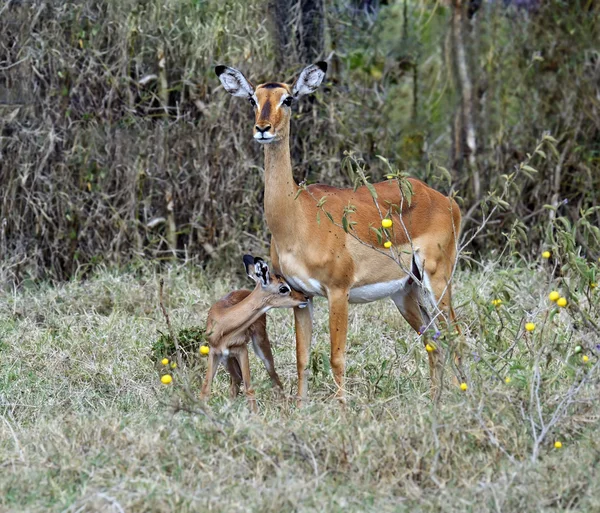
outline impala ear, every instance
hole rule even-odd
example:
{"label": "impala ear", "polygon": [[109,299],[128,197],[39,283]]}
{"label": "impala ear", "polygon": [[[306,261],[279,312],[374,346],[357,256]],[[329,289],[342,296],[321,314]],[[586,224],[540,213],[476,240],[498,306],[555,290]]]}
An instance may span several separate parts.
{"label": "impala ear", "polygon": [[215,66],[215,71],[225,90],[234,96],[246,98],[254,94],[254,87],[239,70],[222,65]]}
{"label": "impala ear", "polygon": [[295,98],[297,98],[312,93],[317,89],[324,79],[327,68],[327,63],[324,61],[320,61],[305,68],[301,73],[293,86],[292,93]]}
{"label": "impala ear", "polygon": [[243,259],[247,274],[251,279],[265,287],[271,282],[269,266],[260,258],[249,255],[244,255]]}
{"label": "impala ear", "polygon": [[257,281],[258,281],[258,277],[256,275],[254,262],[255,258],[251,255],[247,254],[243,256],[243,260],[245,268],[247,274],[252,280]]}
{"label": "impala ear", "polygon": [[263,287],[267,287],[271,281],[269,268],[267,264],[259,257],[255,257],[254,261],[255,273],[258,278],[259,278],[260,282]]}

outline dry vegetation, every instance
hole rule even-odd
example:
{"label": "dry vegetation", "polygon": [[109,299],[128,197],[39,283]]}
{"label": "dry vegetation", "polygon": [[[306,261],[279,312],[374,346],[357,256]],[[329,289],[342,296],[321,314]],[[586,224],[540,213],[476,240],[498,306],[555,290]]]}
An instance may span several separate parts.
{"label": "dry vegetation", "polygon": [[[158,282],[164,277],[167,306],[175,331],[203,326],[210,303],[244,282],[240,260],[244,250],[267,256],[267,235],[262,213],[262,157],[250,138],[250,113],[220,90],[211,67],[221,61],[237,67],[255,80],[291,79],[302,66],[294,52],[282,56],[273,45],[262,1],[126,0],[62,2],[12,1],[0,5],[0,511],[6,511],[554,511],[600,511],[600,402],[599,215],[598,2],[512,2],[539,6],[529,11],[503,7],[511,2],[482,2],[478,13],[457,32],[451,2],[397,1],[373,11],[349,7],[379,2],[329,1],[325,13],[325,48],[334,51],[326,86],[297,109],[293,122],[293,155],[296,179],[350,185],[357,167],[340,165],[347,150],[375,181],[390,171],[375,155],[387,156],[395,169],[424,179],[444,192],[459,191],[467,241],[454,285],[456,309],[465,338],[464,363],[468,388],[464,393],[450,381],[438,407],[430,404],[427,358],[420,341],[389,302],[351,307],[347,367],[347,409],[333,402],[325,302],[317,299],[308,406],[300,411],[272,391],[267,374],[254,356],[251,361],[260,413],[252,416],[243,397],[230,403],[225,372],[219,374],[207,409],[196,402],[206,361],[197,354],[173,371],[173,384],[162,385],[157,343],[168,331],[158,303]],[[296,372],[292,315],[288,311],[271,313],[269,327],[278,371],[289,394],[295,390]],[[464,151],[465,86],[456,69],[456,45],[467,49],[477,147],[475,155]],[[563,309],[547,298],[552,289],[567,299]],[[474,169],[479,175],[482,197],[474,193]]]}
{"label": "dry vegetation", "polygon": [[[64,278],[86,272],[98,262],[124,264],[134,257],[197,259],[202,265],[230,269],[244,250],[264,254],[267,239],[262,212],[262,155],[251,139],[251,107],[231,100],[219,85],[212,68],[219,62],[240,68],[253,80],[291,80],[305,64],[294,48],[274,48],[264,2],[232,0],[124,0],[63,2],[27,0],[11,0],[0,8],[0,260],[0,282],[36,277]],[[477,172],[482,195],[502,187],[503,178],[547,130],[557,139],[556,153],[538,166],[538,175],[515,185],[507,199],[510,207],[479,235],[470,249],[485,252],[504,245],[503,233],[518,225],[521,229],[519,252],[530,255],[551,236],[543,228],[549,205],[575,223],[581,210],[598,204],[600,132],[597,96],[600,71],[597,42],[599,14],[597,2],[548,1],[533,11],[503,7],[507,2],[484,2],[457,37],[448,3],[419,0],[389,2],[379,10],[357,9],[356,5],[378,5],[378,1],[338,0],[325,2],[324,58],[333,50],[327,84],[312,98],[300,103],[293,120],[293,157],[296,179],[350,186],[352,179],[339,164],[348,149],[364,159],[374,182],[387,171],[375,156],[380,153],[406,171],[443,191],[457,190],[468,229],[477,227],[479,203],[473,192],[473,173]],[[463,146],[464,83],[454,71],[458,44],[465,49],[477,141],[473,157]],[[599,213],[591,220],[599,226]]]}
{"label": "dry vegetation", "polygon": [[[206,360],[197,356],[189,366],[176,369],[171,386],[160,384],[161,365],[152,354],[152,345],[166,328],[158,303],[158,275],[143,265],[127,273],[100,270],[88,279],[56,286],[31,285],[1,298],[0,305],[0,509],[4,511],[224,511],[509,511],[594,511],[600,507],[600,460],[598,386],[600,375],[600,338],[573,305],[597,319],[597,292],[567,280],[556,286],[549,263],[517,265],[508,273],[489,261],[480,272],[459,273],[455,299],[469,346],[464,356],[469,388],[465,393],[450,384],[438,409],[430,403],[428,369],[422,345],[389,301],[351,308],[347,374],[349,405],[343,412],[331,398],[333,382],[328,365],[328,336],[324,301],[317,301],[309,406],[300,411],[275,395],[260,361],[251,357],[260,413],[252,416],[243,396],[232,404],[227,398],[226,372],[219,373],[208,411],[185,396],[183,383],[198,394]],[[210,303],[234,287],[230,280],[216,279],[185,267],[164,271],[166,300],[175,330],[202,325]],[[276,311],[269,316],[276,363],[286,390],[294,390],[296,369],[291,313]],[[573,287],[568,308],[560,309],[546,298],[553,287],[563,293]],[[537,323],[533,333],[523,331],[525,321]],[[492,306],[491,299],[504,298],[501,307]],[[552,447],[560,439],[562,450]]]}

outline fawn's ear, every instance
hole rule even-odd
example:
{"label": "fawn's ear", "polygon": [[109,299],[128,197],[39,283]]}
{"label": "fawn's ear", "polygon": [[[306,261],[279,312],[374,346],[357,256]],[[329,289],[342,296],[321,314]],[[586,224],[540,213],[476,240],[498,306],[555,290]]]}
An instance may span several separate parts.
{"label": "fawn's ear", "polygon": [[324,61],[320,61],[305,68],[300,74],[293,86],[292,91],[293,96],[296,98],[312,93],[316,90],[323,81],[327,68],[327,63]]}
{"label": "fawn's ear", "polygon": [[267,264],[259,257],[255,257],[254,261],[255,273],[258,278],[259,278],[260,282],[263,287],[267,287],[271,281],[269,268]]}
{"label": "fawn's ear", "polygon": [[245,268],[247,274],[252,280],[257,281],[258,281],[258,277],[256,276],[255,269],[254,260],[255,260],[253,256],[248,254],[243,256],[243,260]]}
{"label": "fawn's ear", "polygon": [[246,98],[254,94],[254,87],[239,70],[222,65],[215,66],[215,71],[225,90],[234,96]]}

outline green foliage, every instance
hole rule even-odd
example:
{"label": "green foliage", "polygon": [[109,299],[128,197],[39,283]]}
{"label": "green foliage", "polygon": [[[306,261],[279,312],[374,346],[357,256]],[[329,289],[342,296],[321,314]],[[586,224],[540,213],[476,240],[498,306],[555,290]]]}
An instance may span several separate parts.
{"label": "green foliage", "polygon": [[[183,361],[190,361],[196,358],[200,347],[205,341],[205,327],[192,327],[180,329],[176,336]],[[170,334],[159,331],[159,336],[153,344],[151,349],[153,361],[159,361],[165,358],[172,360],[176,360],[176,347],[174,339]]]}

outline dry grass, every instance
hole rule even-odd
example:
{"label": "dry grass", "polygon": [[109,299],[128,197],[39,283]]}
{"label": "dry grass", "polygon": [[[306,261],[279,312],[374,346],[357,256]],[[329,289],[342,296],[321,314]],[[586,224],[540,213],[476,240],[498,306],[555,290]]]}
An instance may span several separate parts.
{"label": "dry grass", "polygon": [[[251,361],[261,413],[252,416],[243,397],[233,403],[228,400],[225,372],[218,374],[207,417],[181,393],[183,381],[197,394],[205,360],[199,359],[196,369],[178,369],[172,387],[159,384],[159,366],[149,355],[158,330],[166,330],[156,299],[158,276],[145,266],[123,273],[100,271],[87,281],[59,285],[33,285],[3,296],[0,305],[0,503],[1,511],[473,511],[592,511],[600,509],[598,371],[598,335],[583,327],[571,311],[562,310],[538,333],[544,321],[551,278],[541,267],[516,268],[507,273],[491,263],[483,271],[459,274],[456,299],[469,345],[465,358],[469,389],[465,394],[451,386],[438,409],[432,406],[427,394],[429,384],[424,350],[389,301],[351,308],[347,374],[349,403],[345,412],[331,399],[332,379],[327,365],[328,339],[324,302],[318,300],[309,405],[301,411],[276,397],[257,358]],[[201,324],[211,302],[232,288],[231,281],[211,278],[184,267],[164,272],[169,308],[176,329]],[[291,312],[270,313],[270,333],[275,345],[275,361],[287,389],[295,388],[295,361]],[[562,398],[571,397],[569,406],[539,445],[539,457],[532,458],[535,445],[530,420],[540,421],[532,391],[541,399],[540,412],[546,425]],[[525,319],[537,321],[536,335],[526,337],[519,327]],[[488,304],[501,290],[505,294],[501,312]],[[591,359],[586,366],[573,350],[579,344]],[[497,356],[516,339],[514,351],[502,361]],[[580,308],[595,312],[583,293],[578,296]],[[535,369],[541,373],[541,386],[535,388]],[[556,438],[564,442],[561,451],[552,448]],[[583,383],[576,395],[570,386]],[[508,386],[502,378],[513,376]]]}

